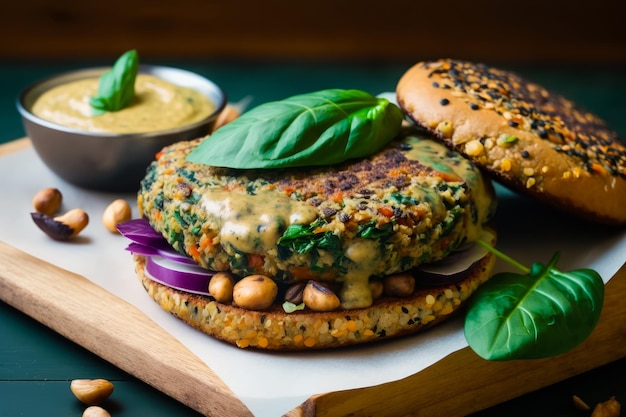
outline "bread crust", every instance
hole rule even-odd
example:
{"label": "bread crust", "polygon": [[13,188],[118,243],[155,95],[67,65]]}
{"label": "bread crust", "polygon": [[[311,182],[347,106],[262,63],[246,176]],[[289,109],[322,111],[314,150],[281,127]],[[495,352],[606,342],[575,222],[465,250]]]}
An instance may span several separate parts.
{"label": "bread crust", "polygon": [[145,257],[134,255],[136,273],[148,295],[164,309],[193,327],[209,335],[242,348],[291,351],[325,349],[377,342],[423,331],[451,317],[461,309],[465,302],[476,289],[490,278],[496,258],[490,253],[474,264],[462,281],[429,288],[418,288],[411,296],[404,298],[382,298],[367,308],[326,312],[302,311],[287,313],[278,305],[267,311],[254,311],[242,309],[231,304],[218,303],[213,298],[181,291],[156,282],[147,276],[145,270]]}
{"label": "bread crust", "polygon": [[473,161],[500,182],[514,190],[531,196],[556,208],[596,222],[626,226],[626,148],[615,132],[611,131],[601,119],[579,108],[570,101],[512,73],[469,62],[450,60],[417,63],[401,77],[397,86],[397,96],[399,105],[413,121]]}

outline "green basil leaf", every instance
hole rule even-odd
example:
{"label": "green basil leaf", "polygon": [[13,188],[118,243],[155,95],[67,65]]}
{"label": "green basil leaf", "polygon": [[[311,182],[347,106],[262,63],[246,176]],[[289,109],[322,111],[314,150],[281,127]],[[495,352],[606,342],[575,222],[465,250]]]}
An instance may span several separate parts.
{"label": "green basil leaf", "polygon": [[349,159],[368,156],[377,152],[398,135],[403,117],[402,110],[384,98],[378,98],[360,90],[329,89],[295,96],[279,101],[266,103],[252,109],[216,131],[189,154],[187,160],[191,162],[223,167],[243,169],[294,167],[337,164]]}
{"label": "green basil leaf", "polygon": [[555,267],[558,257],[558,252],[546,266],[535,262],[527,275],[508,273],[497,274],[477,290],[470,300],[464,328],[465,336],[471,348],[480,356],[488,360],[534,359],[554,356],[565,352],[576,346],[589,336],[599,320],[604,299],[604,282],[596,271],[589,269],[580,269],[567,272],[558,271]]}
{"label": "green basil leaf", "polygon": [[98,95],[90,98],[90,104],[96,115],[101,113],[118,111],[128,106],[132,101],[135,95],[135,82],[138,71],[138,55],[136,50],[130,50],[121,55],[110,70],[104,73],[99,80]]}

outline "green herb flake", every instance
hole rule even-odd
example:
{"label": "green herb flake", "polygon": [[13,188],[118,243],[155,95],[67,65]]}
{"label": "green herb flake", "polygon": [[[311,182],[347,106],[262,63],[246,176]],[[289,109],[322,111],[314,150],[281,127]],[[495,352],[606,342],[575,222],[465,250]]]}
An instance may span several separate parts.
{"label": "green herb flake", "polygon": [[98,115],[107,112],[113,112],[118,111],[126,107],[133,101],[135,94],[135,82],[138,71],[138,55],[136,50],[130,50],[121,55],[110,70],[104,73],[99,80],[98,95],[90,98],[89,102],[93,110],[94,115]]}
{"label": "green herb flake", "polygon": [[366,157],[377,152],[399,134],[404,113],[395,105],[384,98],[379,98],[360,90],[329,89],[295,96],[279,101],[265,103],[243,114],[232,122],[220,128],[191,152],[187,157],[188,162],[241,169],[275,168],[332,165],[354,158]]}
{"label": "green herb flake", "polygon": [[306,304],[302,303],[297,305],[291,302],[287,301],[286,301],[282,304],[283,310],[287,313],[292,313],[299,310],[304,310]]}

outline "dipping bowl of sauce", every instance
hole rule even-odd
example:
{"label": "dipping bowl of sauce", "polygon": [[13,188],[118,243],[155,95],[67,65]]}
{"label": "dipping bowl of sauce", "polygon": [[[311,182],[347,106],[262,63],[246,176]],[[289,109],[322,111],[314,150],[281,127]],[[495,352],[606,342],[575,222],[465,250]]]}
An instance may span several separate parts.
{"label": "dipping bowl of sauce", "polygon": [[26,88],[18,97],[17,104],[27,134],[37,154],[50,170],[69,183],[88,189],[121,192],[137,190],[148,166],[162,148],[175,142],[202,137],[210,133],[219,115],[225,108],[227,101],[225,92],[214,82],[198,74],[186,70],[164,66],[140,65],[135,83],[135,94],[132,103],[121,110],[95,114],[89,103],[90,98],[97,95],[99,78],[111,68],[95,68],[73,71],[54,76],[35,83]]}

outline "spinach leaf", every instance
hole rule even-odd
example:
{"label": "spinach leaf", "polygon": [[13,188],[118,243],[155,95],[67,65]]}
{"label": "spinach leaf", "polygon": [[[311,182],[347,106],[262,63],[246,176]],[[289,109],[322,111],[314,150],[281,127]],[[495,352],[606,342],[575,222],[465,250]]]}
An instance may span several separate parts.
{"label": "spinach leaf", "polygon": [[190,162],[241,169],[271,168],[331,165],[353,158],[365,157],[375,153],[396,137],[400,130],[403,114],[399,108],[384,98],[378,98],[360,90],[329,89],[295,96],[279,101],[265,103],[243,114],[232,122],[220,128],[188,155],[186,159]]}
{"label": "spinach leaf", "polygon": [[288,250],[293,253],[302,254],[308,253],[317,249],[321,249],[333,252],[341,251],[341,243],[339,237],[330,232],[317,232],[316,230],[322,222],[321,219],[308,225],[291,224],[282,235],[278,242],[278,246]]}
{"label": "spinach leaf", "polygon": [[128,106],[132,101],[135,95],[135,81],[138,71],[138,55],[136,50],[130,50],[121,55],[110,70],[104,73],[99,80],[98,95],[90,98],[90,103],[95,115],[101,114],[105,112],[111,112],[118,111]]}
{"label": "spinach leaf", "polygon": [[395,192],[390,195],[391,199],[397,203],[401,204],[410,205],[418,205],[419,201],[415,198],[401,193]]}
{"label": "spinach leaf", "polygon": [[555,268],[559,257],[558,252],[547,265],[536,263],[528,270],[526,275],[511,273],[496,274],[472,296],[465,321],[465,336],[471,348],[480,356],[489,360],[533,359],[553,356],[566,352],[586,339],[594,329],[600,317],[604,298],[604,282],[596,271],[589,269],[579,269],[563,273]]}
{"label": "spinach leaf", "polygon": [[379,226],[376,221],[371,221],[364,224],[358,226],[356,236],[367,239],[384,239],[390,236],[393,232],[393,228],[394,226],[392,222],[385,223]]}

